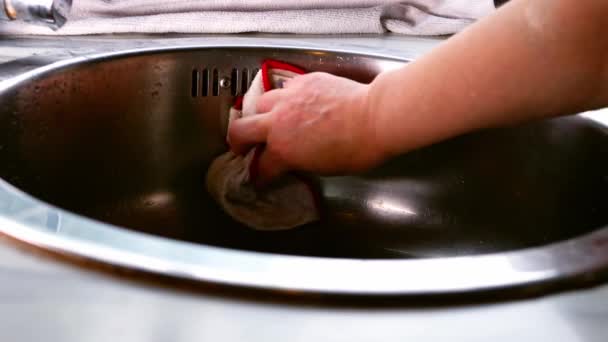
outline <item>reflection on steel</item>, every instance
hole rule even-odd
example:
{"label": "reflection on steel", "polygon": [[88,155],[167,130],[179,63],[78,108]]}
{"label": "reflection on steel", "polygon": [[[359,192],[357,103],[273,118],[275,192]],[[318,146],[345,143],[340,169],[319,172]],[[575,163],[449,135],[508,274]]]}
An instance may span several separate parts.
{"label": "reflection on steel", "polygon": [[406,216],[415,215],[417,214],[408,206],[393,199],[380,196],[368,200],[368,203],[372,210],[384,213],[388,215]]}

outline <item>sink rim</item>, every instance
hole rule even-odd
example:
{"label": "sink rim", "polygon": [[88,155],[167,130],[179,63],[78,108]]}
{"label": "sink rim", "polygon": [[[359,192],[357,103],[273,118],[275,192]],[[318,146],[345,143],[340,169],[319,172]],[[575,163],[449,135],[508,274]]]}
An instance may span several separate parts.
{"label": "sink rim", "polygon": [[[497,253],[424,259],[392,260],[366,260],[320,257],[308,257],[245,251],[179,241],[133,231],[84,217],[43,202],[0,179],[0,202],[9,204],[0,208],[0,232],[37,247],[113,265],[185,279],[254,288],[312,293],[363,295],[435,295],[475,293],[511,288],[543,288],[577,278],[587,281],[597,280],[600,272],[608,267],[608,225],[589,233],[567,240],[537,247]],[[150,53],[161,53],[212,48],[263,48],[322,51],[362,55],[406,62],[411,60],[401,57],[350,50],[268,44],[211,44],[134,49],[73,58],[44,66],[0,82],[0,95],[28,81],[65,68],[81,64]],[[49,226],[48,217],[53,217],[65,226],[77,227],[75,231],[67,232]],[[34,220],[26,213],[46,214],[46,224]],[[582,114],[592,119],[594,114]],[[606,120],[600,124],[608,127]],[[14,207],[23,207],[15,212]]]}

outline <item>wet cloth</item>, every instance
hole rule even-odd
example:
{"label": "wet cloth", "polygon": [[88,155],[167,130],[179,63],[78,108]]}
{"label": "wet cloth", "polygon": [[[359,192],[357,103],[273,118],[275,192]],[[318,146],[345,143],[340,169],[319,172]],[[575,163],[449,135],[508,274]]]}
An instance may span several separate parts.
{"label": "wet cloth", "polygon": [[[268,186],[261,189],[256,188],[254,184],[257,175],[258,161],[264,146],[257,146],[243,156],[237,155],[229,151],[216,158],[212,163],[208,171],[206,182],[208,191],[218,204],[234,219],[252,228],[260,230],[281,230],[293,228],[317,220],[319,216],[315,194],[313,188],[306,180],[293,174],[286,174]],[[231,109],[229,115],[229,124],[234,120],[256,114],[256,102],[265,91],[281,87],[285,80],[305,72],[300,69],[288,64],[271,60],[263,62],[261,69],[256,75],[248,91]]]}

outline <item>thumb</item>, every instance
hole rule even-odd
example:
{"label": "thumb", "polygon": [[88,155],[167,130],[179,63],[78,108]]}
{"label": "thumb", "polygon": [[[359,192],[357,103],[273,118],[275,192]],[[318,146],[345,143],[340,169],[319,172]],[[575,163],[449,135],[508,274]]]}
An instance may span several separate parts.
{"label": "thumb", "polygon": [[251,174],[253,182],[259,187],[264,187],[289,170],[287,164],[267,149],[259,146],[256,150],[252,163],[254,164]]}

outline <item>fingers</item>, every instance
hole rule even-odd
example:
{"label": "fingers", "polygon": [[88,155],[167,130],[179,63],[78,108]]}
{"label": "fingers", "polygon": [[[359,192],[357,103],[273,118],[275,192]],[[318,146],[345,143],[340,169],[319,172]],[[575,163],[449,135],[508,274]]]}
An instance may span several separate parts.
{"label": "fingers", "polygon": [[271,114],[267,113],[268,114],[259,114],[235,120],[230,124],[228,135],[228,141],[233,152],[237,154],[243,154],[250,150],[253,145],[266,142],[271,122]]}
{"label": "fingers", "polygon": [[239,154],[243,154],[250,150],[253,145],[265,142],[270,128],[270,120],[271,116],[270,112],[277,102],[283,97],[279,90],[272,90],[262,95],[258,100],[256,104],[256,113],[261,113],[234,120],[230,125],[228,135],[228,141],[233,152]]}
{"label": "fingers", "polygon": [[284,92],[280,89],[276,89],[267,92],[262,95],[258,100],[256,104],[256,113],[267,113],[271,111],[276,104],[278,102],[283,98]]}
{"label": "fingers", "polygon": [[261,154],[259,158],[258,165],[257,176],[255,180],[256,186],[262,187],[268,184],[280,176],[288,171],[288,166],[268,150],[264,149]]}

